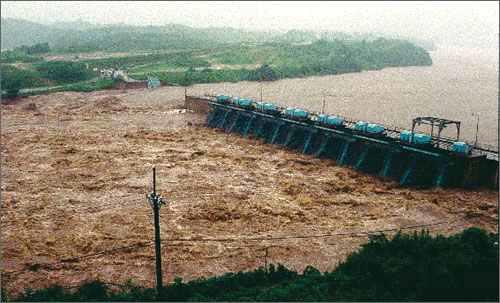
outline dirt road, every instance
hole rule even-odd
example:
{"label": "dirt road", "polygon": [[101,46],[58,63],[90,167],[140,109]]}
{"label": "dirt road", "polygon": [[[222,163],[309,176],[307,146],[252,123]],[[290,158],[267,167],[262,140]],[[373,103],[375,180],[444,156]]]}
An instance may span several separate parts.
{"label": "dirt road", "polygon": [[[447,234],[459,231],[469,226],[479,226],[491,231],[497,228],[497,193],[492,191],[437,190],[409,190],[336,165],[331,161],[321,160],[200,126],[205,119],[181,109],[183,88],[163,88],[156,90],[115,91],[86,93],[61,93],[26,98],[14,104],[2,106],[2,207],[1,220],[3,253],[2,282],[8,291],[15,293],[27,287],[36,288],[58,283],[68,286],[79,284],[85,280],[98,278],[115,283],[124,283],[129,279],[146,286],[154,286],[154,247],[141,245],[153,241],[152,213],[145,196],[150,191],[151,168],[156,165],[159,192],[169,201],[161,210],[161,234],[166,241],[163,245],[164,281],[170,282],[177,276],[187,279],[255,268],[264,264],[264,248],[268,246],[268,262],[281,263],[299,270],[310,264],[322,270],[331,270],[349,254],[368,240],[366,236],[341,236],[267,240],[200,241],[209,238],[257,238],[353,232],[401,227],[450,220],[453,224],[433,226],[430,231]],[[108,250],[125,246],[130,249]],[[88,257],[77,259],[70,258],[83,255]]]}

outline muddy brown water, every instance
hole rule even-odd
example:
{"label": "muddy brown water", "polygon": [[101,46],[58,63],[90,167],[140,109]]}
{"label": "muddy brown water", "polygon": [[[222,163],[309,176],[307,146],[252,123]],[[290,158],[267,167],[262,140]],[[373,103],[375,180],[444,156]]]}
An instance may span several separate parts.
{"label": "muddy brown water", "polygon": [[[15,103],[2,105],[1,117],[2,123],[0,154],[2,158],[0,223],[2,242],[2,286],[11,294],[18,294],[27,288],[47,287],[54,283],[70,287],[95,279],[122,284],[131,278],[136,284],[154,287],[154,247],[140,245],[153,242],[152,214],[145,197],[151,186],[151,166],[157,167],[157,189],[168,201],[160,216],[163,240],[164,283],[171,283],[176,275],[186,280],[257,268],[265,264],[263,248],[269,247],[268,263],[280,263],[300,272],[309,264],[328,272],[366,241],[367,237],[302,237],[326,234],[394,229],[439,222],[443,224],[431,226],[431,232],[449,235],[475,225],[492,232],[498,229],[498,193],[486,190],[440,189],[420,190],[410,189],[337,165],[332,161],[318,159],[254,140],[201,126],[205,118],[181,109],[184,87],[164,87],[159,89],[114,90],[85,93],[68,92],[22,98]],[[195,241],[204,238],[232,238],[230,242]],[[261,239],[297,235],[298,239],[262,240]]]}
{"label": "muddy brown water", "polygon": [[[325,111],[333,114],[337,114],[350,118],[382,123],[386,125],[411,128],[411,119],[418,116],[433,116],[462,121],[461,138],[473,143],[475,139],[477,117],[472,114],[479,114],[479,124],[478,143],[497,146],[498,136],[498,50],[488,50],[457,48],[442,48],[431,53],[434,65],[426,67],[387,68],[382,70],[338,75],[288,79],[262,84],[255,82],[221,83],[217,84],[200,84],[188,88],[188,94],[197,95],[222,93],[232,95],[260,99],[261,86],[263,99],[283,105],[304,107],[314,111],[321,111],[323,95],[327,95],[325,99]],[[443,132],[443,136],[456,137],[456,128],[450,127]],[[422,126],[417,130],[430,131]]]}

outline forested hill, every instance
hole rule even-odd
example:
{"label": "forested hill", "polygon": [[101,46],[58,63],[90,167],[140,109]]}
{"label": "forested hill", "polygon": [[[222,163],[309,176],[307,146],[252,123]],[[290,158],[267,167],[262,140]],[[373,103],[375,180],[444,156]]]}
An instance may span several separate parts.
{"label": "forested hill", "polygon": [[176,24],[170,24],[163,26],[100,25],[93,26],[84,22],[58,23],[51,25],[43,25],[19,19],[1,18],[1,37],[2,49],[9,49],[25,45],[48,42],[51,49],[63,52],[72,51],[78,52],[93,51],[117,51],[196,48],[208,48],[229,44],[249,42],[267,42],[279,33],[243,31],[231,28],[197,28]]}
{"label": "forested hill", "polygon": [[30,45],[47,42],[53,44],[54,41],[65,36],[66,31],[48,26],[27,21],[18,19],[5,18],[1,18],[1,23],[0,27],[1,31],[1,45],[2,49],[9,49],[25,45]]}
{"label": "forested hill", "polygon": [[[10,49],[24,45],[33,45],[39,43],[49,43],[51,49],[58,52],[118,51],[207,48],[218,47],[229,44],[278,42],[300,44],[313,42],[321,39],[326,40],[351,40],[358,41],[365,40],[370,41],[381,37],[394,38],[381,34],[351,34],[334,31],[325,31],[317,33],[311,31],[293,30],[286,32],[271,31],[265,32],[243,30],[226,27],[197,28],[176,24],[170,24],[163,26],[133,26],[120,24],[112,25],[97,25],[82,21],[56,23],[49,25],[44,25],[20,19],[1,18],[1,39],[2,49]],[[429,50],[428,46],[433,44],[429,41],[423,41],[401,38]]]}

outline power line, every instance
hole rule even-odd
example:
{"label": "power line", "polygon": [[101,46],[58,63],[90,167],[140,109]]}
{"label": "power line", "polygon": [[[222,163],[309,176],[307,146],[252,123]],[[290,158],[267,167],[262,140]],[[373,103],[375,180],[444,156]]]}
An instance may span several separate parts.
{"label": "power line", "polygon": [[[339,236],[342,237],[364,237],[373,234],[419,228],[435,226],[447,224],[451,225],[461,220],[457,219],[452,221],[443,221],[426,224],[407,226],[397,228],[366,231],[347,232],[309,235],[282,236],[276,237],[262,237],[240,238],[196,238],[192,239],[184,238],[170,238],[162,240],[161,242],[171,241],[176,242],[227,242],[250,241],[279,240],[302,239],[333,237]],[[62,258],[59,262],[55,262],[44,265],[47,266],[51,266],[55,264],[70,262],[75,262],[82,259],[97,257],[102,255],[130,249],[148,247],[153,245],[155,243],[147,242],[141,242],[133,244],[101,251],[95,253],[71,257]],[[169,244],[168,247],[179,247],[190,246],[192,245],[180,244]],[[8,275],[27,271],[25,270],[17,270],[19,271],[3,272]],[[260,245],[239,246],[238,248],[249,247],[255,247]]]}
{"label": "power line", "polygon": [[445,223],[451,224],[459,221],[459,219],[452,221],[444,221],[426,224],[416,225],[396,228],[367,231],[348,232],[340,233],[333,233],[310,235],[281,236],[277,237],[260,237],[238,238],[196,238],[192,239],[186,238],[170,238],[166,240],[171,241],[178,241],[185,242],[183,241],[202,242],[221,242],[244,241],[252,241],[275,240],[302,239],[314,238],[318,238],[340,236],[353,237],[362,236],[366,236],[372,234],[396,231],[410,229],[440,225],[447,224]]}

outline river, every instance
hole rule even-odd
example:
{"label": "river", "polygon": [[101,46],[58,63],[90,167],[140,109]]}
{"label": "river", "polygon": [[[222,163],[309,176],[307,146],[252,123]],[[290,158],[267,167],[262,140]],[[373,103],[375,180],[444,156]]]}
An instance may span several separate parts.
{"label": "river", "polygon": [[[411,128],[411,119],[418,116],[432,116],[461,121],[461,138],[473,143],[475,139],[477,117],[479,116],[478,143],[498,147],[498,49],[440,48],[432,53],[433,65],[424,67],[387,68],[382,70],[338,75],[288,79],[265,83],[249,82],[206,84],[199,84],[188,88],[188,94],[198,95],[207,94],[223,94],[260,99],[261,87],[264,100],[283,105],[304,107],[313,111],[320,111],[325,97],[325,112],[342,115],[349,118],[377,122],[392,126]],[[456,137],[456,128],[451,126],[443,131],[443,136]],[[416,130],[430,131],[422,126]]]}

